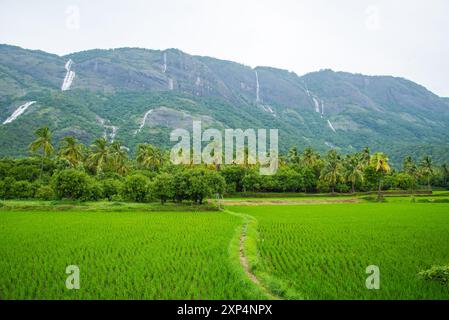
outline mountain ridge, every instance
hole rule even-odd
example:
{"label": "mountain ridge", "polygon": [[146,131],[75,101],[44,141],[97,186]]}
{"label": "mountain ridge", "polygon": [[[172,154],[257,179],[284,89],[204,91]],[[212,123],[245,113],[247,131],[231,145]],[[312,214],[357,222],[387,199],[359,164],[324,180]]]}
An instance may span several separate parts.
{"label": "mountain ridge", "polygon": [[[9,125],[0,125],[0,155],[26,155],[26,142],[13,137],[13,133],[28,117],[27,138],[38,125],[48,125],[53,128],[58,139],[68,132],[82,132],[81,140],[87,143],[105,130],[104,125],[118,128],[114,138],[129,142],[131,150],[139,143],[149,141],[168,147],[167,137],[181,111],[193,119],[208,119],[208,125],[221,127],[267,128],[275,126],[280,129],[281,151],[293,145],[300,147],[312,146],[323,152],[333,146],[346,153],[367,146],[377,150],[384,146],[386,137],[391,140],[391,146],[386,146],[387,152],[404,146],[404,151],[393,155],[397,163],[403,153],[417,145],[446,145],[449,140],[449,99],[440,97],[420,85],[401,77],[364,75],[326,69],[299,76],[294,71],[262,66],[252,68],[239,63],[206,56],[192,56],[178,49],[156,50],[139,48],[97,49],[77,52],[62,56],[0,44],[0,124],[7,119],[22,102],[38,101]],[[71,65],[75,77],[69,91],[60,92],[61,84],[68,71],[64,67],[69,59],[73,61]],[[84,127],[75,124],[73,110],[80,115]],[[159,110],[147,119],[145,115],[151,108]],[[14,140],[18,148],[3,148]],[[143,121],[143,129],[136,134]],[[105,120],[100,124],[98,118]]]}

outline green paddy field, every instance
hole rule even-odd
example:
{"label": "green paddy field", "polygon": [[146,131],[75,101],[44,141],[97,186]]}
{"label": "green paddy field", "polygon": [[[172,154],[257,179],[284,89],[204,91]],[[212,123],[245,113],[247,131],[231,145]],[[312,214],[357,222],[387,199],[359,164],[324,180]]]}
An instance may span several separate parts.
{"label": "green paddy field", "polygon": [[[268,205],[266,199],[233,199],[220,211],[214,210],[210,204],[207,208],[128,204],[124,203],[76,204],[7,201],[0,203],[0,299],[288,299],[449,299],[449,288],[436,282],[423,281],[417,273],[434,265],[449,265],[449,202],[446,196],[434,197],[420,197],[417,202],[411,202],[409,197],[391,197],[384,203],[375,203],[359,198],[339,199],[318,197],[302,202],[302,197],[282,201],[281,196]],[[365,285],[365,268],[370,265],[377,265],[380,270],[380,290],[368,290]],[[67,265],[78,265],[80,270],[80,290],[68,290],[65,285],[66,276],[65,269]]]}

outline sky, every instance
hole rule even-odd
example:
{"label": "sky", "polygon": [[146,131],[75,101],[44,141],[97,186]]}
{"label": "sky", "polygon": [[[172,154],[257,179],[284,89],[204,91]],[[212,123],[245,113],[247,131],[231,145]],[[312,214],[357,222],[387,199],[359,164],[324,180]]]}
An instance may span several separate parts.
{"label": "sky", "polygon": [[443,0],[214,0],[39,0],[0,0],[0,43],[12,44],[31,49],[38,49],[61,55],[77,51],[100,48],[137,47],[152,49],[177,48],[190,54],[205,55],[238,62],[251,66],[270,66],[294,71],[299,75],[323,69],[328,69],[373,75],[392,75],[406,78],[423,85],[438,95],[449,97],[449,0]]}

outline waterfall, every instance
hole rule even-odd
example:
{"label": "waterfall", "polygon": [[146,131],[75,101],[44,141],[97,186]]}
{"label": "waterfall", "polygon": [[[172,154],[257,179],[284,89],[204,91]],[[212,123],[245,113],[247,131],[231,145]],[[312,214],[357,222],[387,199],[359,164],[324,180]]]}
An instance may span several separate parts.
{"label": "waterfall", "polygon": [[65,68],[67,72],[64,79],[61,87],[61,91],[65,91],[69,90],[75,77],[75,72],[70,70],[73,64],[73,61],[70,59],[66,62],[65,67]]}
{"label": "waterfall", "polygon": [[15,120],[22,114],[32,105],[36,103],[36,101],[30,101],[20,106],[13,112],[11,116],[6,119],[3,123],[3,124],[7,124],[12,122]]}
{"label": "waterfall", "polygon": [[331,130],[335,133],[336,133],[336,131],[331,122],[329,121],[331,120],[327,120],[329,126]]}
{"label": "waterfall", "polygon": [[167,69],[167,55],[165,51],[163,54],[163,63],[162,72],[165,73],[166,73]]}
{"label": "waterfall", "polygon": [[140,133],[143,128],[144,127],[148,117],[153,111],[154,110],[150,110],[146,112],[142,121],[139,128],[135,133],[135,134]]}
{"label": "waterfall", "polygon": [[256,102],[260,102],[260,90],[259,79],[257,70],[255,70],[256,82]]}
{"label": "waterfall", "polygon": [[312,98],[315,105],[315,111],[318,113],[320,113],[320,107],[319,102],[315,96],[312,97]]}
{"label": "waterfall", "polygon": [[[104,129],[103,136],[106,139],[108,139],[108,135],[111,143],[115,141],[114,140],[119,129],[119,127],[111,125],[107,125],[106,123],[111,121],[109,121],[102,118],[97,115],[96,117],[98,122],[102,125]],[[112,132],[108,133],[108,131],[109,130]]]}

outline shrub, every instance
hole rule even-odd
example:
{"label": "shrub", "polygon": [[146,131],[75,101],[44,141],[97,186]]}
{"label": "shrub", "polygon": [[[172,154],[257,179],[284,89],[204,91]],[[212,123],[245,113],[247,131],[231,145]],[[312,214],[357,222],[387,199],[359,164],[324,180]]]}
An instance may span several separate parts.
{"label": "shrub", "polygon": [[11,194],[13,198],[18,199],[29,199],[34,197],[34,190],[33,186],[30,182],[26,181],[17,181],[12,184],[12,189]]}
{"label": "shrub", "polygon": [[0,198],[6,199],[10,199],[14,197],[13,192],[13,186],[16,181],[11,177],[7,177],[2,181],[0,183]]}
{"label": "shrub", "polygon": [[151,195],[160,200],[162,205],[169,199],[173,198],[175,193],[174,190],[174,177],[167,173],[162,173],[157,175],[154,180],[151,184]]}
{"label": "shrub", "polygon": [[85,191],[81,200],[88,201],[97,201],[103,198],[103,186],[93,178],[89,177],[88,178],[88,182],[87,187]]}
{"label": "shrub", "polygon": [[56,195],[57,199],[67,199],[76,200],[85,199],[90,191],[90,186],[91,180],[89,176],[84,172],[73,169],[67,169],[58,172],[54,176],[53,181],[53,185]]}
{"label": "shrub", "polygon": [[110,201],[117,196],[121,197],[120,196],[121,193],[123,188],[123,183],[119,180],[110,178],[108,179],[103,180],[102,184],[103,192],[104,197]]}
{"label": "shrub", "polygon": [[443,285],[448,285],[449,281],[449,265],[445,265],[447,266],[432,266],[430,269],[419,272],[418,275],[423,279],[429,281],[435,281]]}
{"label": "shrub", "polygon": [[147,196],[148,192],[148,185],[149,179],[145,176],[141,174],[134,174],[127,177],[124,184],[123,190],[123,194],[124,198],[131,201],[140,202],[144,202]]}
{"label": "shrub", "polygon": [[47,185],[42,185],[36,190],[35,197],[36,199],[43,200],[53,200],[55,197],[55,193],[52,187]]}
{"label": "shrub", "polygon": [[190,195],[189,190],[190,189],[190,185],[189,174],[184,170],[180,170],[173,175],[173,180],[174,192],[173,197],[175,201],[181,202],[188,199]]}
{"label": "shrub", "polygon": [[340,184],[337,184],[335,188],[337,192],[344,193],[348,193],[351,189],[351,187],[346,184],[342,183],[338,183]]}

